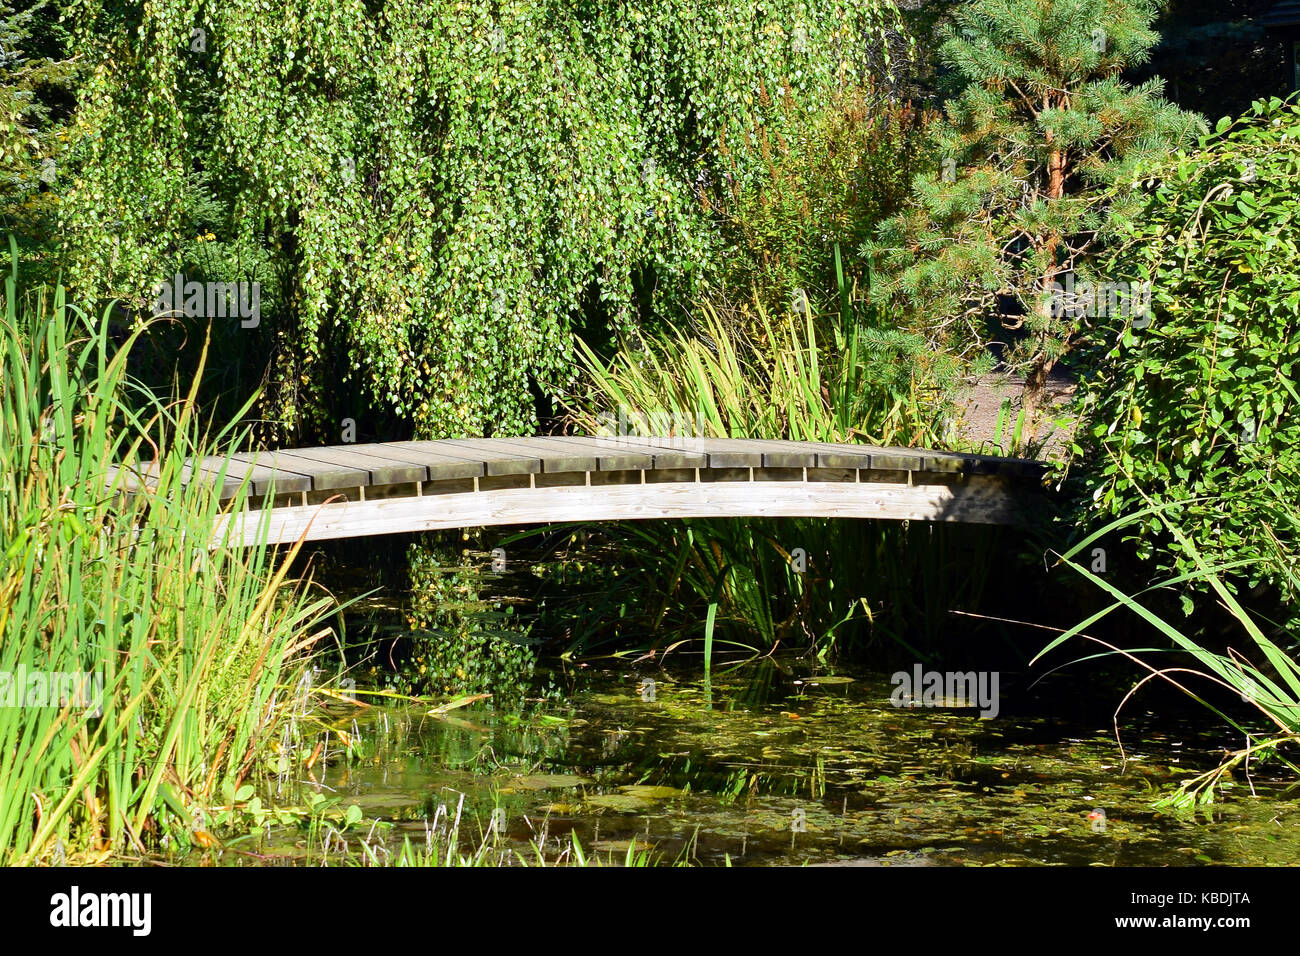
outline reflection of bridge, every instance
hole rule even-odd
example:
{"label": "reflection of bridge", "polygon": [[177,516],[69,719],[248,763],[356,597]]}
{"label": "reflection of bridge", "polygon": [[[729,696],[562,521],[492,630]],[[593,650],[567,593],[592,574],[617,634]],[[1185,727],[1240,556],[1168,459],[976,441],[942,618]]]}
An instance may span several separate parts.
{"label": "reflection of bridge", "polygon": [[194,470],[221,483],[222,499],[230,499],[243,482],[248,482],[249,507],[230,516],[237,542],[252,543],[262,522],[269,520],[269,541],[327,539],[451,528],[595,520],[703,517],[845,517],[1002,524],[1019,522],[1026,505],[1020,493],[1035,488],[1043,466],[1033,461],[912,449],[748,439],[545,437],[404,442],[248,453],[202,460]]}

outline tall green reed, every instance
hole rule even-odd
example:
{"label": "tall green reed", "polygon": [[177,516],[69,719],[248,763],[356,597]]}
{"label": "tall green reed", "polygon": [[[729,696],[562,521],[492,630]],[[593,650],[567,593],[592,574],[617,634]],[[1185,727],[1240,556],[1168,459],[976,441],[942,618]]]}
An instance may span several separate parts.
{"label": "tall green reed", "polygon": [[[859,305],[855,290],[846,283],[836,248],[839,314],[819,315],[808,308],[771,316],[757,299],[741,322],[723,306],[704,302],[698,327],[667,331],[636,350],[628,348],[604,360],[580,340],[575,347],[589,392],[574,401],[571,417],[578,430],[599,435],[616,408],[630,421],[670,422],[696,436],[937,445],[952,371],[942,356],[931,355],[920,339],[894,329],[889,316]],[[623,585],[593,608],[591,618],[624,621],[630,602],[644,609],[640,617],[659,634],[656,644],[690,634],[705,639],[707,668],[715,644],[750,651],[786,644],[828,651],[865,623],[906,643],[906,632],[934,631],[942,625],[927,620],[953,592],[942,592],[943,568],[928,568],[937,546],[930,528],[891,526],[873,522],[750,519],[620,524],[602,529],[617,554],[636,559],[636,585]],[[590,649],[598,640],[594,621],[572,643]],[[955,589],[978,583],[982,576],[964,569]],[[801,571],[791,557],[795,548],[803,548],[808,564]],[[874,613],[886,607],[888,623]]]}
{"label": "tall green reed", "polygon": [[[240,548],[212,538],[223,506],[210,483],[191,481],[186,461],[234,444],[233,427],[210,434],[198,418],[196,388],[165,401],[132,385],[127,360],[143,329],[114,345],[107,310],[98,321],[67,302],[62,286],[20,294],[16,266],[5,279],[0,344],[0,673],[86,673],[102,676],[102,699],[89,708],[81,698],[42,702],[15,687],[15,706],[0,706],[0,857],[9,864],[150,852],[169,834],[183,844],[224,790],[254,775],[281,728],[287,686],[295,685],[330,602],[309,599],[302,583],[288,579],[290,555],[279,559],[265,547]],[[242,507],[247,486],[228,507]]]}
{"label": "tall green reed", "polygon": [[741,322],[725,306],[704,301],[698,325],[664,332],[638,351],[627,347],[606,361],[580,339],[574,340],[580,367],[591,393],[577,400],[571,416],[576,426],[594,433],[603,426],[601,414],[623,407],[634,420],[684,422],[692,434],[710,437],[781,438],[812,441],[894,443],[935,446],[939,443],[945,397],[954,379],[947,363],[927,350],[921,338],[899,331],[873,309],[860,309],[840,273],[840,314],[816,315],[804,300],[803,310],[773,317],[758,302]]}

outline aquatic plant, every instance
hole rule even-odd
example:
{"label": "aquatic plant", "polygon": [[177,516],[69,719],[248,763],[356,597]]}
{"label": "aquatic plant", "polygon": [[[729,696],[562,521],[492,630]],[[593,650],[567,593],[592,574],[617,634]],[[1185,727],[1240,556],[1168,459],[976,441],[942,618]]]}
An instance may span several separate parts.
{"label": "aquatic plant", "polygon": [[[709,661],[715,637],[746,650],[769,649],[781,643],[829,652],[857,622],[880,623],[895,639],[934,638],[948,624],[947,607],[980,594],[989,562],[943,563],[937,559],[946,543],[990,541],[986,530],[891,526],[870,521],[724,519],[615,524],[599,530],[611,547],[609,562],[634,564],[637,574],[604,593],[578,623],[569,649],[586,648],[649,625],[659,644],[682,637],[703,637]],[[573,399],[572,419],[579,430],[599,434],[615,408],[635,419],[683,423],[690,433],[705,436],[938,446],[953,369],[951,359],[928,352],[919,339],[897,331],[888,316],[863,304],[843,273],[837,247],[834,264],[839,294],[837,312],[821,316],[804,300],[801,309],[773,316],[756,297],[740,321],[715,302],[702,303],[699,328],[661,334],[639,349],[627,348],[605,361],[582,341],[577,346],[589,392]]]}
{"label": "aquatic plant", "polygon": [[631,417],[684,423],[691,434],[708,437],[764,438],[936,446],[941,443],[941,423],[955,368],[950,358],[929,351],[921,338],[898,331],[888,316],[858,306],[856,289],[845,281],[836,247],[835,261],[840,293],[838,313],[817,314],[805,297],[784,314],[771,315],[759,299],[746,306],[744,321],[734,317],[739,308],[715,301],[702,301],[698,323],[654,336],[636,348],[630,343],[606,361],[581,339],[575,340],[578,362],[589,392],[573,395],[571,417],[576,427],[596,435],[610,415],[623,408]]}
{"label": "aquatic plant", "polygon": [[[1272,495],[1272,506],[1258,516],[1270,547],[1263,556],[1211,564],[1201,548],[1186,532],[1185,499],[1159,502],[1144,494],[1147,507],[1106,524],[1060,555],[1060,560],[1109,595],[1113,601],[1055,638],[1037,654],[1035,661],[1073,637],[1081,636],[1108,648],[1108,653],[1126,656],[1148,672],[1123,699],[1119,709],[1148,681],[1162,680],[1199,702],[1245,738],[1245,746],[1229,753],[1219,766],[1186,782],[1161,802],[1177,808],[1214,801],[1216,787],[1233,768],[1276,757],[1300,776],[1300,767],[1283,756],[1287,746],[1300,743],[1300,662],[1266,635],[1255,618],[1242,605],[1227,582],[1229,572],[1240,572],[1247,563],[1267,562],[1266,572],[1286,578],[1292,587],[1300,584],[1295,553],[1287,546],[1290,536],[1277,530],[1279,524],[1292,532],[1300,520],[1300,509],[1272,483],[1265,483],[1265,490]],[[1182,551],[1181,558],[1191,569],[1165,578],[1131,594],[1074,559],[1107,534],[1131,526],[1146,526],[1154,520]],[[1213,592],[1251,643],[1244,652],[1229,646],[1223,651],[1213,650],[1153,610],[1143,598],[1190,582],[1201,583]],[[1147,661],[1142,650],[1117,647],[1085,633],[1093,625],[1120,608],[1127,609],[1169,641],[1176,664],[1154,664]],[[1264,721],[1266,729],[1252,728],[1229,712],[1224,702],[1193,687],[1191,678],[1233,693]]]}
{"label": "aquatic plant", "polygon": [[[280,741],[290,688],[297,684],[329,601],[309,598],[306,585],[287,576],[296,547],[279,559],[266,547],[231,547],[213,537],[222,507],[212,484],[189,481],[186,460],[231,443],[233,427],[210,433],[200,421],[194,389],[165,401],[134,386],[127,376],[128,357],[142,330],[115,344],[106,310],[98,320],[67,302],[62,286],[19,292],[16,249],[0,313],[0,679],[13,698],[0,707],[0,859],[10,864],[97,858],[189,842],[201,825],[194,815],[263,771],[265,757],[288,761],[294,741]],[[239,507],[248,491],[243,487],[230,507]]]}

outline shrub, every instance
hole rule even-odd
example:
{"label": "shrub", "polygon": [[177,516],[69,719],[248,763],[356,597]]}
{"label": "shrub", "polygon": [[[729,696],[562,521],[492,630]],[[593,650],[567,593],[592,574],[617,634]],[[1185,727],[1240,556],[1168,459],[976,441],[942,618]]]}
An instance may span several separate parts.
{"label": "shrub", "polygon": [[[1193,150],[1179,152],[1140,173],[1140,180],[1122,188],[1145,191],[1138,211],[1115,224],[1118,239],[1110,258],[1110,274],[1152,283],[1151,318],[1114,322],[1096,371],[1086,383],[1089,427],[1075,452],[1082,457],[1086,507],[1105,517],[1128,514],[1143,508],[1145,495],[1177,506],[1171,516],[1217,568],[1242,560],[1250,563],[1224,573],[1227,580],[1248,586],[1285,585],[1273,565],[1257,562],[1273,548],[1273,534],[1289,539],[1292,522],[1263,520],[1278,500],[1264,489],[1271,482],[1293,501],[1300,484],[1300,402],[1295,383],[1300,361],[1300,229],[1294,198],[1300,190],[1300,106],[1258,101],[1237,123],[1225,120]],[[1166,571],[1192,571],[1195,563],[1153,514],[1131,530],[1140,556]]]}
{"label": "shrub", "polygon": [[[749,122],[740,156],[723,141],[718,148],[724,167],[723,178],[704,202],[719,218],[728,248],[713,293],[747,311],[750,298],[771,312],[787,309],[796,290],[803,290],[815,311],[838,309],[834,248],[856,250],[872,233],[878,223],[898,211],[908,197],[912,176],[920,169],[925,153],[921,142],[927,117],[907,103],[892,103],[875,87],[852,87],[839,91],[810,117],[790,117],[794,109],[788,98],[776,107],[783,121],[775,126],[754,115]],[[868,279],[864,262],[852,259],[844,264],[846,280],[865,289]],[[772,108],[765,89],[759,102],[766,112]],[[741,160],[757,152],[762,161]]]}

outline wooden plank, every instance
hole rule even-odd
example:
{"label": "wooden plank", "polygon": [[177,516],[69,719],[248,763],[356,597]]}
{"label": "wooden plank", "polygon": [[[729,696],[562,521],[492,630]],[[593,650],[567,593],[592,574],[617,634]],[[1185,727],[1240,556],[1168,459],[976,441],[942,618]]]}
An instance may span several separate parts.
{"label": "wooden plank", "polygon": [[928,471],[967,474],[1001,474],[1001,470],[995,463],[983,463],[980,456],[964,453],[928,450],[924,451]]}
{"label": "wooden plank", "polygon": [[[1015,523],[1022,512],[1003,478],[974,476],[967,482],[945,485],[863,482],[823,483],[775,481],[697,483],[681,482],[602,486],[597,492],[586,486],[522,488],[275,509],[271,514],[272,541],[315,540],[454,528],[578,521],[702,517],[794,517],[861,518],[981,523]],[[259,515],[243,513],[229,517],[236,523],[235,534],[252,533]]]}
{"label": "wooden plank", "polygon": [[[236,460],[253,463],[274,470],[283,470],[306,475],[312,479],[312,491],[354,487],[370,483],[368,472],[333,462],[324,462],[300,456],[293,450],[241,453],[230,456]],[[266,493],[255,488],[255,493]]]}
{"label": "wooden plank", "polygon": [[874,467],[872,463],[871,448],[867,446],[837,445],[829,443],[817,447],[818,461],[819,467],[840,468],[870,469]]}
{"label": "wooden plank", "polygon": [[[466,459],[437,452],[431,447],[420,447],[383,443],[354,446],[357,454],[380,458],[391,461],[420,464],[426,468],[429,481],[482,477],[486,472],[483,461]],[[436,447],[436,443],[419,443]]]}
{"label": "wooden plank", "polygon": [[966,474],[1001,475],[1008,477],[1033,477],[1042,474],[1046,467],[1044,463],[1026,459],[1001,456],[978,455],[969,453],[893,447],[880,448],[880,454],[916,454],[924,456],[927,470],[939,472],[956,472]]}
{"label": "wooden plank", "polygon": [[811,443],[783,440],[761,439],[714,439],[701,438],[684,440],[698,443],[697,447],[708,454],[710,467],[722,468],[731,467],[817,467],[819,463],[816,452]]}
{"label": "wooden plank", "polygon": [[1000,456],[945,452],[927,452],[928,455],[938,458],[961,457],[964,461],[964,471],[973,474],[995,474],[1010,477],[1038,478],[1048,469],[1046,463],[1030,459]]}
{"label": "wooden plank", "polygon": [[599,447],[630,449],[637,453],[653,456],[653,470],[708,467],[708,457],[703,452],[691,451],[682,447],[682,438],[647,436],[572,436],[575,440],[579,439],[588,443],[598,443]]}
{"label": "wooden plank", "polygon": [[598,461],[594,450],[557,441],[547,437],[537,438],[526,437],[522,438],[501,438],[485,439],[507,450],[516,450],[522,453],[534,453],[541,459],[543,473],[568,473],[594,471],[598,470]]}
{"label": "wooden plank", "polygon": [[[871,468],[871,447],[787,440],[761,439],[729,439],[697,439],[700,448],[710,447],[710,466],[715,467],[759,466],[754,454],[761,455],[761,467],[795,468],[800,467],[846,467]],[[904,462],[909,466],[920,466],[924,461],[919,455]],[[887,470],[900,464],[891,457],[882,467]]]}
{"label": "wooden plank", "polygon": [[[825,468],[873,468],[877,471],[929,471],[945,473],[960,472],[972,472],[971,462],[979,457],[951,451],[936,451],[895,446],[835,444],[837,442],[812,441],[786,441],[786,445],[803,446],[816,450],[819,466]],[[981,473],[996,473],[991,470]],[[864,458],[869,462],[862,464]]]}
{"label": "wooden plank", "polygon": [[652,452],[624,444],[608,444],[599,439],[580,436],[548,436],[551,441],[594,451],[598,471],[632,471],[653,469],[655,465],[655,458]]}
{"label": "wooden plank", "polygon": [[924,470],[946,473],[1001,475],[1009,477],[1030,477],[1042,474],[1046,467],[1044,463],[1026,459],[1001,456],[980,455],[969,453],[890,446],[873,449],[873,458],[878,455],[881,461],[886,460],[886,456],[921,456],[924,460]]}
{"label": "wooden plank", "polygon": [[214,477],[219,471],[223,462],[226,462],[226,474],[240,480],[248,477],[251,481],[253,495],[266,495],[273,484],[275,493],[287,493],[307,491],[311,490],[312,481],[309,476],[280,469],[273,469],[232,458],[211,457],[200,460],[195,466],[196,471]]}
{"label": "wooden plank", "polygon": [[[333,488],[372,484],[377,485],[424,481],[428,476],[426,466],[410,462],[402,462],[371,455],[358,454],[352,446],[326,446],[315,448],[286,450],[281,453],[285,462],[300,458],[327,465],[337,470],[347,469],[353,473],[353,477],[365,475],[365,480],[327,486]],[[314,490],[326,490],[323,485]]]}
{"label": "wooden plank", "polygon": [[819,454],[819,462],[824,461],[826,467],[844,467],[848,461],[860,461],[860,456],[865,454],[869,460],[869,469],[876,470],[925,471],[929,463],[923,451],[911,449],[837,443],[813,443]]}
{"label": "wooden plank", "polygon": [[816,452],[819,467],[847,467],[860,469],[918,471],[932,470],[948,472],[958,470],[952,465],[936,465],[928,450],[897,447],[884,447],[843,443],[809,442],[782,440],[783,445],[806,448]]}
{"label": "wooden plank", "polygon": [[[120,490],[131,492],[157,487],[158,462],[150,462],[145,470],[127,468],[123,466],[110,466],[105,472],[105,487],[111,487],[120,472],[121,478]],[[234,496],[242,484],[240,479],[227,474],[218,493],[219,500],[226,500]],[[182,484],[187,484],[194,479],[195,472],[189,462],[182,466],[181,477]],[[200,470],[199,477],[210,484],[215,476]]]}
{"label": "wooden plank", "polygon": [[422,448],[431,452],[483,463],[487,476],[497,476],[540,473],[542,468],[541,458],[533,454],[506,450],[496,445],[493,439],[441,439],[433,441],[422,441],[385,443],[398,447]]}
{"label": "wooden plank", "polygon": [[716,439],[693,437],[682,437],[681,441],[685,449],[706,454],[709,468],[763,467],[763,450],[753,442],[746,439]]}
{"label": "wooden plank", "polygon": [[790,468],[817,467],[818,463],[817,451],[804,442],[777,440],[759,440],[753,443],[761,447],[764,467],[785,467]]}
{"label": "wooden plank", "polygon": [[[918,471],[932,471],[940,473],[999,474],[1015,477],[1040,475],[1045,466],[1032,460],[893,446],[874,446],[845,443],[811,442],[787,440],[701,439],[717,443],[734,454],[758,449],[763,451],[765,467],[812,467]],[[727,451],[720,450],[714,467],[732,467],[734,459],[725,458]],[[816,461],[810,461],[809,456],[815,453]],[[665,441],[681,441],[681,439],[658,439]],[[637,438],[642,441],[656,441],[652,439]]]}
{"label": "wooden plank", "polygon": [[879,469],[895,469],[914,471],[934,470],[939,471],[952,471],[954,468],[941,466],[928,450],[899,446],[872,446],[872,467]]}

